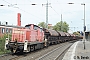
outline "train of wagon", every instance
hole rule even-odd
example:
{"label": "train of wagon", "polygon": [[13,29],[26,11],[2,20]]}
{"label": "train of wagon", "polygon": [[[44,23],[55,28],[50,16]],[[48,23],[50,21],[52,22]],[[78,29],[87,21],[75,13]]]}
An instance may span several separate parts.
{"label": "train of wagon", "polygon": [[6,25],[4,26],[0,26],[1,27],[6,30],[8,29],[11,30],[11,36],[12,34],[11,39],[11,40],[8,38],[6,38],[5,47],[5,49],[7,49],[11,51],[12,53],[21,52],[28,52],[39,49],[46,47],[47,47],[53,44],[57,44],[63,42],[74,40],[77,40],[81,38],[82,37],[76,36],[76,35],[64,32],[52,30],[50,29],[44,29],[39,27],[39,26],[33,24],[29,24],[24,27],[18,26],[10,26]]}
{"label": "train of wagon", "polygon": [[[8,34],[8,36],[5,41],[5,49],[9,50],[13,53],[22,52],[28,52],[32,51],[46,47],[47,47],[53,44],[60,44],[58,43],[69,41],[81,39],[82,37],[74,35],[74,34],[67,33],[65,32],[57,31],[49,29],[44,29],[36,25],[32,24],[25,25],[25,27],[22,27],[21,24],[21,15],[22,14],[18,13],[17,26],[9,25],[8,26],[6,22],[6,25],[0,25],[0,36],[3,36],[4,34]],[[10,40],[9,34],[11,34],[11,38]]]}

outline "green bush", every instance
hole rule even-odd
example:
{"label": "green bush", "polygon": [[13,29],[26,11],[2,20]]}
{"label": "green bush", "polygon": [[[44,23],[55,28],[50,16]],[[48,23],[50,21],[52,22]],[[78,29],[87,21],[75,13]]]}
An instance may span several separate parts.
{"label": "green bush", "polygon": [[[7,50],[5,50],[5,41],[7,37],[8,39],[8,34],[4,34],[1,38],[0,36],[0,55],[6,53],[11,52]],[[11,34],[9,34],[9,38],[11,41]]]}

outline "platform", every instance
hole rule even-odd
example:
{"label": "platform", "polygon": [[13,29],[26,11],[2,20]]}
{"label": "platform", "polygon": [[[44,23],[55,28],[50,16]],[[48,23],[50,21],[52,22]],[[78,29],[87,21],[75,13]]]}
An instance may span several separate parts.
{"label": "platform", "polygon": [[85,48],[84,50],[84,45],[83,41],[78,41],[74,43],[66,53],[63,58],[62,60],[90,60],[90,41],[85,41]]}

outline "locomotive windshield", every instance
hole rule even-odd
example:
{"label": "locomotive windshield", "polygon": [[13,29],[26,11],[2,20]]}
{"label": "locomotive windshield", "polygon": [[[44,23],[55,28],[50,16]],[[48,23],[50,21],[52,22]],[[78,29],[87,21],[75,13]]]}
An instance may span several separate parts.
{"label": "locomotive windshield", "polygon": [[30,25],[26,25],[25,27],[29,29],[30,29]]}

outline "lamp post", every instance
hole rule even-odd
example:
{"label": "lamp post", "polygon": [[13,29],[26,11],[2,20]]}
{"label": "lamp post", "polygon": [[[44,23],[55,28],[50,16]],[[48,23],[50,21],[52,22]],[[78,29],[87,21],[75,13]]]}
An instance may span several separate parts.
{"label": "lamp post", "polygon": [[[85,23],[85,3],[82,3],[80,4],[84,6],[84,19],[82,20],[84,20],[83,24],[84,22],[84,27],[83,31],[84,35],[83,33],[83,38],[84,50],[85,48],[85,32],[86,28]],[[67,3],[70,4],[75,4],[73,3]]]}
{"label": "lamp post", "polygon": [[85,3],[80,4],[84,6],[84,27],[83,34],[84,32],[83,37],[83,38],[84,42],[83,40],[84,48],[85,50],[85,32],[86,28],[85,23]]}

